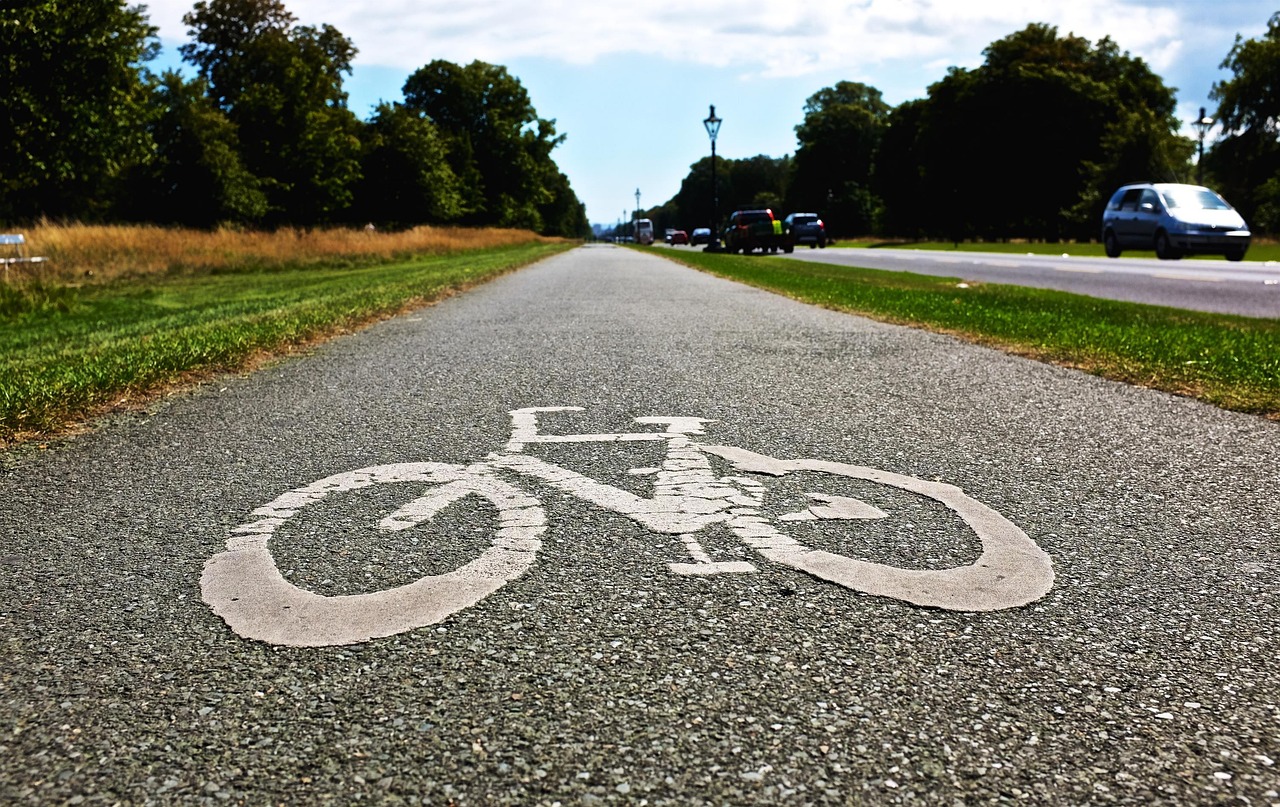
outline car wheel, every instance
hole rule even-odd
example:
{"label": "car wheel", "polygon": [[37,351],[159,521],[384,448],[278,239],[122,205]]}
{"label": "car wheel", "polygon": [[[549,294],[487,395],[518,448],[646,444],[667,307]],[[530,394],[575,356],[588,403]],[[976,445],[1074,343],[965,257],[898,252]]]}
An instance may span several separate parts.
{"label": "car wheel", "polygon": [[1225,253],[1226,260],[1235,262],[1242,261],[1247,251],[1243,249],[1235,249]]}
{"label": "car wheel", "polygon": [[1180,259],[1182,255],[1170,242],[1167,235],[1163,230],[1156,233],[1154,246],[1157,257],[1162,260],[1175,260]]}
{"label": "car wheel", "polygon": [[1118,258],[1121,254],[1121,249],[1117,239],[1113,231],[1109,230],[1104,235],[1103,241],[1104,247],[1104,251],[1107,257],[1112,258]]}

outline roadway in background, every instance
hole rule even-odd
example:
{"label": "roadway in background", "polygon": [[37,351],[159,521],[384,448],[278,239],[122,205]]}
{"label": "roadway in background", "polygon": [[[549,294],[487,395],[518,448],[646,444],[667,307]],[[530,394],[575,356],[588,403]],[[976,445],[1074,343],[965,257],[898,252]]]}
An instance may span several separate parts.
{"label": "roadway in background", "polygon": [[789,258],[834,264],[959,278],[965,280],[1055,289],[1089,296],[1189,309],[1267,318],[1280,318],[1280,264],[1273,262],[1229,262],[1222,259],[1187,259],[1166,262],[1153,258],[1122,257],[1117,259],[1070,256],[894,249],[812,249],[800,247]]}

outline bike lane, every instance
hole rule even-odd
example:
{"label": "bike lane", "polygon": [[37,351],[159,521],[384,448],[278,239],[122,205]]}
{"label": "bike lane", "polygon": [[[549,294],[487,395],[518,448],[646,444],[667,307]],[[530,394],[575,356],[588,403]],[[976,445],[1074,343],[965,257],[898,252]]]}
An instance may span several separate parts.
{"label": "bike lane", "polygon": [[[0,681],[0,792],[10,801],[390,801],[473,804],[987,802],[1011,797],[1053,803],[1278,801],[1276,611],[1278,426],[917,332],[815,309],[620,249],[590,247],[244,377],[224,379],[63,445],[9,462],[0,496],[0,633],[10,657]],[[361,643],[308,648],[242,638],[202,600],[205,565],[236,542],[264,537],[282,581],[327,601],[398,588],[481,561],[502,529],[523,564],[492,591],[432,622]],[[927,494],[803,467],[778,475],[731,462],[745,456],[852,466],[961,492],[1019,531],[1052,563],[1052,586],[1025,604],[992,610],[924,608],[894,596],[873,596],[780,561],[778,538],[747,539],[752,518],[824,555],[921,572],[978,565],[984,543],[956,509]],[[511,411],[533,407],[581,407],[542,416],[539,434],[600,436],[661,433],[698,418],[698,443],[745,453],[672,453],[670,438],[524,442],[520,453],[542,476],[483,465],[514,442]],[[306,503],[281,497],[337,475],[418,464],[381,484],[333,485]],[[723,574],[677,574],[674,565],[723,564]],[[658,489],[670,491],[676,508],[651,510]]]}

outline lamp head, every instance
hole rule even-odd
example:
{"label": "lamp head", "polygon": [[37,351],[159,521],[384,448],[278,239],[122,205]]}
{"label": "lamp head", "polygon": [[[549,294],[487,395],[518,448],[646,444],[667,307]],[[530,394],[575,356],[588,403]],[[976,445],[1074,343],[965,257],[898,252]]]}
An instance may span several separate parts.
{"label": "lamp head", "polygon": [[723,121],[716,116],[714,105],[710,105],[710,113],[708,118],[704,120],[704,124],[711,141],[714,143],[717,137],[720,126]]}

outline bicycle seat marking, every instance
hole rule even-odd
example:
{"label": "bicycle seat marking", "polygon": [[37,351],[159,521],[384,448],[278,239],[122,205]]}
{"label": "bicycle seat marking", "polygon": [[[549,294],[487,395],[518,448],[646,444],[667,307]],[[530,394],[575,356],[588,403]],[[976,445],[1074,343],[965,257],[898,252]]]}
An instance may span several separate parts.
{"label": "bicycle seat marking", "polygon": [[[756,572],[750,561],[713,561],[696,537],[711,525],[722,525],[763,558],[858,592],[897,599],[914,605],[961,611],[989,611],[1023,606],[1046,595],[1055,579],[1049,556],[1013,523],[955,486],[849,464],[810,459],[780,460],[742,449],[695,442],[709,420],[687,417],[647,417],[635,419],[639,425],[665,427],[662,431],[557,435],[539,432],[538,417],[543,413],[584,411],[577,407],[539,407],[512,411],[512,435],[505,447],[470,465],[423,462],[380,465],[331,476],[287,492],[253,512],[254,519],[233,529],[225,550],[207,560],[201,579],[202,599],[241,637],[287,646],[325,646],[358,643],[432,625],[480,601],[533,566],[548,524],[539,499],[518,485],[522,476],[629,518],[652,532],[680,536],[689,558],[668,565],[679,576]],[[473,495],[489,502],[499,514],[491,544],[473,560],[446,574],[424,576],[409,584],[371,593],[325,597],[294,585],[283,577],[268,547],[278,528],[309,506],[335,494],[382,484],[422,483],[424,492],[378,520],[378,530],[401,531],[429,521],[447,507]],[[807,547],[779,528],[799,522],[879,520],[888,514],[856,498],[810,492],[808,508],[776,517],[777,526],[764,513],[768,479],[802,471],[868,481],[935,500],[957,515],[981,541],[982,553],[973,564],[940,570],[906,569]],[[633,474],[654,476],[653,496],[644,497],[553,464],[524,451],[530,444],[665,441],[666,456],[660,468],[632,468]],[[711,464],[710,455],[728,461],[741,475],[718,476]]]}

